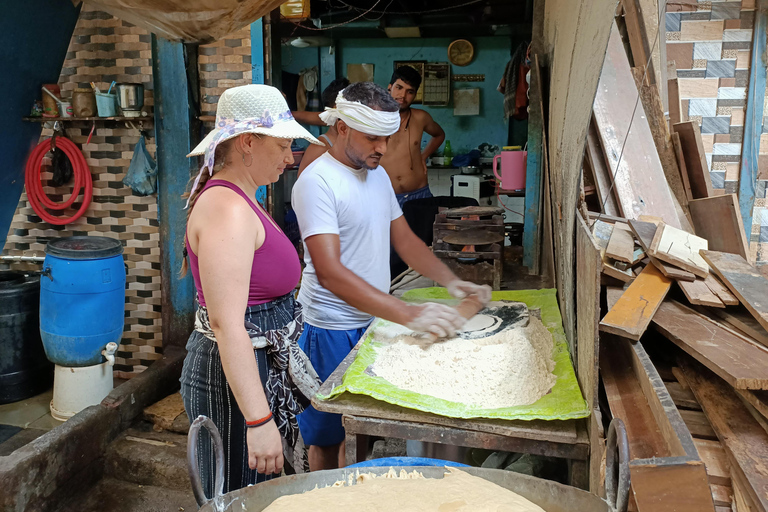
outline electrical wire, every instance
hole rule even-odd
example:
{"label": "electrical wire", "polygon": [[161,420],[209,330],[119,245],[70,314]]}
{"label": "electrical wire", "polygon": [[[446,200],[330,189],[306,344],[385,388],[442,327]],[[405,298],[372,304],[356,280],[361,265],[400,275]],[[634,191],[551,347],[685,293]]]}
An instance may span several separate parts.
{"label": "electrical wire", "polygon": [[[624,152],[627,142],[640,100],[640,92],[638,88],[636,100],[630,121],[626,131],[626,134],[622,143],[620,154],[616,165],[616,169],[613,174],[611,185],[601,205],[601,211],[597,216],[590,226],[590,230],[602,216],[605,209],[605,205],[612,192],[616,182],[616,177],[620,169]],[[659,36],[662,23],[665,23],[665,16],[659,16],[659,22],[656,34],[653,40],[653,45],[650,49],[648,59],[644,67],[641,83],[645,81],[652,59],[653,53],[659,40]],[[667,2],[665,1],[663,7],[660,12],[666,13]],[[579,174],[578,179],[582,178]]]}
{"label": "electrical wire", "polygon": [[[388,14],[409,15],[426,14],[446,11],[471,5],[483,2],[486,0],[469,0],[469,1],[454,5],[438,8],[420,11],[377,11],[372,8],[366,11],[366,13],[371,12],[378,14]],[[340,3],[348,7],[359,11],[365,9],[363,8],[352,5],[342,0],[336,0]]]}
{"label": "electrical wire", "polygon": [[[371,8],[363,12],[359,15],[349,20],[335,25],[319,28],[314,27],[310,27],[303,25],[281,15],[281,18],[289,22],[297,27],[313,31],[323,31],[330,30],[346,25],[364,17],[367,13],[374,12],[373,10],[382,0],[377,0]],[[377,13],[380,11],[374,11]]]}

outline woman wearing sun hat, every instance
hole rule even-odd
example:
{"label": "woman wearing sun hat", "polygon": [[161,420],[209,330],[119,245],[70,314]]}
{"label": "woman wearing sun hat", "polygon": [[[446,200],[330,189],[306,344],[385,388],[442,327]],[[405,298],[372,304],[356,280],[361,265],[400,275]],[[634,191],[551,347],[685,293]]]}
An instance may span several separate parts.
{"label": "woman wearing sun hat", "polygon": [[[190,267],[199,300],[195,328],[189,339],[181,379],[181,391],[188,416],[193,420],[200,414],[212,419],[222,434],[225,450],[225,493],[278,475],[283,467],[283,438],[288,448],[295,446],[299,435],[295,416],[307,406],[319,385],[316,373],[296,343],[303,325],[302,309],[292,296],[301,274],[299,258],[291,242],[254,198],[258,187],[277,182],[285,167],[293,162],[291,147],[293,138],[303,138],[314,144],[321,144],[294,120],[280,91],[266,85],[246,85],[225,90],[218,103],[215,129],[187,156],[204,155],[204,162],[189,195],[184,264],[182,274]],[[213,491],[214,459],[210,439],[203,432],[198,451],[203,486],[210,498]]]}

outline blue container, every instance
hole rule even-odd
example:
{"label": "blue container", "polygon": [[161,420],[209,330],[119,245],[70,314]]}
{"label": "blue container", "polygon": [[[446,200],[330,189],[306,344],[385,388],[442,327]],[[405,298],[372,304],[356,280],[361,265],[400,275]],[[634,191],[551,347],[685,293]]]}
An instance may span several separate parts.
{"label": "blue container", "polygon": [[124,325],[125,291],[126,274],[122,254],[123,250],[119,241],[104,237],[69,237],[48,242],[41,280],[40,307],[40,332],[46,354],[49,360],[61,366],[74,367],[89,366],[105,362],[101,352],[109,342],[121,342]]}
{"label": "blue container", "polygon": [[428,458],[414,457],[387,457],[361,462],[346,467],[351,468],[374,467],[387,467],[392,466],[397,467],[420,466],[435,466],[442,467],[446,466],[455,467],[470,467],[465,464],[445,460]]}

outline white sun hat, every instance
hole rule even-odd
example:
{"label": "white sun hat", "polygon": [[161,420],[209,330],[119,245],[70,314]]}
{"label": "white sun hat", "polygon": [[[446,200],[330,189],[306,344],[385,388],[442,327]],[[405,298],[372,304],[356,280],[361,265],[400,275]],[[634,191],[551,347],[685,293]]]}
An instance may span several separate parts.
{"label": "white sun hat", "polygon": [[280,91],[272,86],[257,84],[249,84],[228,89],[223,92],[218,102],[216,115],[215,128],[187,155],[188,157],[205,155],[204,162],[192,189],[195,190],[202,174],[207,167],[209,174],[213,172],[216,148],[220,143],[244,133],[256,133],[284,139],[304,139],[313,144],[324,145],[297,122],[292,115],[285,99]]}

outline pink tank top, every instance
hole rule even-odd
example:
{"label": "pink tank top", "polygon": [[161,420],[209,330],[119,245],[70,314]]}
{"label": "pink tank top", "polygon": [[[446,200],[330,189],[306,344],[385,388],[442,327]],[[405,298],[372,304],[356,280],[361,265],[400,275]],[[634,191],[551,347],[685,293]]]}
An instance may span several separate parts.
{"label": "pink tank top", "polygon": [[[200,194],[204,193],[208,189],[215,186],[223,186],[236,192],[245,199],[258,216],[264,226],[265,236],[263,244],[254,254],[251,272],[248,302],[248,306],[252,306],[265,303],[287,294],[294,290],[300,278],[301,267],[297,252],[291,242],[283,232],[272,224],[271,218],[258,207],[239,187],[225,180],[212,180],[208,181]],[[187,239],[186,244],[189,260],[189,264],[198,295],[199,302],[202,306],[206,306],[201,284],[197,257],[191,248]]]}

